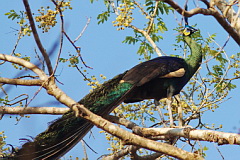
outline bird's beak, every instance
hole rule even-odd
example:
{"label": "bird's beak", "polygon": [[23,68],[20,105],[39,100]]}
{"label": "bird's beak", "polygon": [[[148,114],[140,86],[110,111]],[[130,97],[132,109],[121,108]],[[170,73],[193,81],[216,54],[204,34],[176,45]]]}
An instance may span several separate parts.
{"label": "bird's beak", "polygon": [[183,34],[186,36],[190,35],[195,32],[199,30],[197,29],[196,29],[190,26],[186,25],[183,31]]}

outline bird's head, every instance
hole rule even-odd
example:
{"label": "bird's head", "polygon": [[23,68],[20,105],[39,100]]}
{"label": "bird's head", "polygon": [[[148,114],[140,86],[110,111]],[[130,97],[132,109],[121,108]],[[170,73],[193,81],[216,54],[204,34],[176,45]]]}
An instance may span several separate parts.
{"label": "bird's head", "polygon": [[198,30],[188,25],[186,25],[183,31],[183,35],[185,36],[189,36]]}

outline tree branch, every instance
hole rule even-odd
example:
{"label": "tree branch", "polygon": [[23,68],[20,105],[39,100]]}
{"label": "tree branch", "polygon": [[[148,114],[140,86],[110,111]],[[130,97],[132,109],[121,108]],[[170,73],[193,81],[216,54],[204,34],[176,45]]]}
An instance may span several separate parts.
{"label": "tree branch", "polygon": [[151,44],[155,51],[158,55],[158,56],[162,56],[162,54],[160,50],[156,44],[152,39],[147,32],[136,27],[132,25],[129,25],[129,27],[143,34],[150,44]]}
{"label": "tree branch", "polygon": [[117,152],[110,155],[105,155],[100,158],[103,160],[117,160],[126,155],[130,153],[131,152],[135,151],[139,148],[138,147],[131,145],[129,146],[128,146],[125,148]]}
{"label": "tree branch", "polygon": [[132,159],[143,160],[156,159],[164,154],[162,153],[155,153],[147,155],[141,156],[137,155],[136,151],[140,148],[132,145],[131,145],[129,146],[128,146],[117,152],[110,155],[104,155],[100,158],[102,158],[102,160],[117,160],[126,155],[130,153],[133,155],[131,155]]}
{"label": "tree branch", "polygon": [[37,45],[44,58],[44,59],[46,62],[48,69],[49,75],[52,75],[53,71],[52,67],[51,62],[47,53],[46,52],[46,51],[43,46],[37,32],[37,30],[35,26],[34,19],[33,19],[31,10],[29,5],[28,0],[23,0],[23,1],[26,11],[28,17],[32,32],[33,32],[33,35]]}
{"label": "tree branch", "polygon": [[64,26],[64,22],[63,15],[61,9],[55,0],[52,0],[53,4],[55,5],[57,10],[59,11],[61,24],[60,26],[61,26],[60,42],[59,50],[58,53],[55,66],[53,70],[53,74],[55,74],[56,71],[58,66],[60,57],[62,52],[63,42],[63,38]]}
{"label": "tree branch", "polygon": [[17,85],[30,86],[40,86],[42,85],[44,81],[37,79],[30,80],[22,79],[13,79],[0,77],[0,83],[7,84]]}
{"label": "tree branch", "polygon": [[29,69],[36,73],[40,78],[40,79],[44,81],[44,83],[42,83],[42,85],[46,90],[48,94],[53,96],[60,102],[65,105],[70,107],[74,104],[76,103],[73,99],[68,96],[57,86],[55,82],[54,77],[49,78],[44,72],[35,65],[23,59],[8,55],[5,55],[0,53],[0,60],[2,60],[14,63],[20,65]]}
{"label": "tree branch", "polygon": [[106,118],[110,121],[119,124],[123,125],[129,129],[133,130],[134,133],[145,137],[154,136],[165,136],[160,138],[168,139],[172,137],[181,137],[188,138],[192,140],[215,142],[219,144],[219,145],[228,144],[233,144],[240,145],[240,135],[238,134],[232,133],[228,133],[216,131],[208,130],[199,130],[188,128],[146,128],[140,127],[133,122],[130,121],[126,119],[117,117],[115,116],[108,115]]}
{"label": "tree branch", "polygon": [[194,160],[200,159],[204,159],[199,155],[194,153],[190,153],[186,151],[173,146],[168,144],[162,143],[147,139],[131,133],[117,126],[102,118],[102,117],[92,113],[81,105],[76,104],[71,108],[76,112],[76,116],[79,116],[84,118],[88,120],[98,127],[117,137],[121,139],[126,143],[124,144],[129,144],[138,146],[154,151],[163,153],[179,159],[186,159],[184,160],[191,159],[196,159]]}
{"label": "tree branch", "polygon": [[75,102],[75,101],[68,96],[60,89],[58,87],[55,82],[53,77],[51,78],[50,78],[40,69],[35,65],[33,64],[32,63],[20,58],[8,55],[2,54],[0,52],[0,60],[2,60],[17,64],[27,68],[31,70],[38,75],[41,80],[45,82],[42,84],[45,89],[47,90],[48,94],[54,96],[57,100],[65,105],[70,107],[77,102]]}
{"label": "tree branch", "polygon": [[214,3],[219,10],[220,10],[224,17],[226,17],[228,21],[232,26],[233,27],[237,30],[238,34],[240,34],[240,19],[238,14],[234,11],[232,7],[234,5],[231,3],[235,2],[233,1],[230,2],[231,4],[227,4],[227,2],[222,0],[213,0],[215,1]]}
{"label": "tree branch", "polygon": [[164,2],[168,4],[173,8],[180,14],[186,17],[191,17],[198,14],[209,15],[213,16],[218,22],[229,34],[235,41],[239,46],[240,44],[240,35],[238,33],[225,19],[216,9],[212,7],[208,9],[199,8],[195,8],[189,11],[187,11],[182,8],[176,3],[172,0],[161,0]]}
{"label": "tree branch", "polygon": [[240,135],[238,134],[232,133],[228,133],[216,131],[206,130],[200,130],[188,128],[144,128],[143,127],[142,132],[144,136],[149,136],[149,135],[153,136],[166,135],[172,136],[170,137],[178,136],[191,139],[192,140],[207,141],[211,142],[215,142],[219,144],[220,145],[227,144],[231,144],[240,145]]}
{"label": "tree branch", "polygon": [[8,107],[0,106],[0,113],[3,114],[46,114],[57,115],[61,115],[69,111],[71,109],[67,108],[53,107]]}
{"label": "tree branch", "polygon": [[75,43],[81,38],[83,34],[86,30],[91,20],[91,16],[90,18],[87,18],[87,21],[84,27],[81,32],[73,42],[74,43]]}
{"label": "tree branch", "polygon": [[159,2],[158,0],[155,4],[155,7],[153,12],[150,18],[149,25],[147,29],[147,34],[149,34],[154,23],[153,23],[156,16],[156,15],[158,8]]}
{"label": "tree branch", "polygon": [[114,123],[120,124],[124,126],[129,129],[133,130],[134,133],[139,135],[143,135],[141,133],[141,131],[143,128],[139,126],[135,123],[124,118],[117,117],[117,116],[108,115],[105,117],[103,117],[110,121]]}
{"label": "tree branch", "polygon": [[47,80],[48,78],[48,76],[40,69],[35,65],[33,64],[32,63],[20,58],[8,55],[2,54],[0,52],[0,60],[2,60],[17,64],[27,68],[31,70],[39,76],[41,80]]}

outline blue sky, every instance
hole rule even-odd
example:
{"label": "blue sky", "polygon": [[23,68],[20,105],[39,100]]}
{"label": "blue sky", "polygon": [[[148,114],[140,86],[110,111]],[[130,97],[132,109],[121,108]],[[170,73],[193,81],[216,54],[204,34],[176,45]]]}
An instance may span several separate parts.
{"label": "blue sky", "polygon": [[[82,37],[76,44],[82,48],[81,53],[86,63],[94,69],[88,69],[89,75],[95,75],[99,77],[100,73],[104,75],[109,79],[139,63],[139,56],[136,54],[138,45],[127,45],[121,43],[127,35],[133,35],[132,30],[117,31],[112,25],[111,21],[114,20],[114,15],[110,20],[104,24],[98,25],[96,18],[98,14],[105,10],[102,2],[98,2],[91,4],[87,1],[73,1],[73,11],[67,11],[65,15],[65,23],[66,31],[72,39],[75,39],[86,23],[87,17],[91,17],[91,21],[87,29]],[[0,131],[4,130],[7,136],[7,143],[16,146],[20,146],[19,138],[24,138],[28,135],[35,136],[47,128],[47,123],[59,116],[47,115],[32,115],[30,119],[24,118],[16,125],[15,115],[10,118],[7,114],[0,122]],[[232,98],[221,105],[221,107],[214,112],[207,112],[203,117],[203,121],[210,123],[214,123],[217,125],[223,124],[221,131],[230,132],[238,132],[234,127],[239,128],[240,124],[239,112],[240,113],[238,93],[240,89],[235,89],[230,95]],[[17,38],[16,33],[12,28],[19,29],[15,21],[8,20],[4,13],[8,12],[12,9],[19,11],[24,9],[22,2],[18,1],[10,0],[9,3],[1,3],[0,18],[2,23],[0,33],[0,53],[9,54],[12,50]],[[60,65],[57,72],[59,75],[58,80],[65,85],[59,84],[59,87],[71,97],[77,101],[89,92],[89,88],[83,80],[83,77],[75,70],[64,65]],[[216,41],[222,46],[228,35],[216,21],[215,18],[198,15],[190,18],[190,24],[198,24],[197,28],[201,30],[202,35],[206,37],[210,34],[217,33]],[[177,32],[173,30],[177,25],[174,15],[172,14],[168,16],[163,16],[163,19],[166,23],[169,31],[161,35],[165,38],[157,44],[166,54],[178,54],[174,49],[173,45]],[[89,159],[96,159],[102,155],[109,153],[106,149],[108,147],[103,134],[99,134],[99,129],[94,126],[93,132],[95,139],[91,136],[87,135],[84,139],[98,154],[94,153],[87,148]],[[240,155],[239,146],[232,146],[228,145],[222,146],[217,146],[213,143],[201,143],[209,147],[208,156],[206,159],[222,159],[216,148],[219,148],[223,156],[228,160],[236,160]],[[31,103],[30,106],[54,106],[65,107],[52,102],[56,102],[55,98],[47,95],[43,89]],[[33,37],[25,37],[20,41],[19,46],[16,51],[23,54],[34,55],[34,49],[36,46]],[[44,46],[49,50],[59,35],[60,31],[58,25],[54,31],[40,35]],[[10,99],[19,94],[28,93],[31,99],[39,87],[33,87],[29,88],[18,86],[12,86],[9,95]],[[16,72],[10,64],[6,66],[0,66],[0,76],[10,78],[15,76]],[[227,54],[231,55],[239,50],[239,46],[231,39],[225,49]],[[64,157],[68,159],[70,155],[82,158],[83,154],[81,144],[79,144]],[[62,55],[74,54],[74,48],[65,39],[64,44],[64,49]],[[40,2],[32,1],[28,2],[32,5],[33,10],[42,6],[49,4],[48,0],[44,0]],[[134,23],[138,23],[145,20],[143,17],[137,16]],[[53,62],[55,62],[55,57],[52,57]],[[240,85],[239,81],[234,84]],[[179,19],[180,21],[180,16],[176,14]]]}

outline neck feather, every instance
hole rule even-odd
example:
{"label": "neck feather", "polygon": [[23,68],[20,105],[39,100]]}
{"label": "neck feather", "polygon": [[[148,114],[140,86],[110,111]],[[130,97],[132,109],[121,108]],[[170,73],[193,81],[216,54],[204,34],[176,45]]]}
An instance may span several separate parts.
{"label": "neck feather", "polygon": [[190,37],[188,36],[184,36],[184,40],[187,44],[189,47],[191,51],[191,53],[190,57],[185,60],[188,65],[190,73],[190,76],[193,76],[200,66],[202,61],[202,52],[201,45],[200,45]]}

